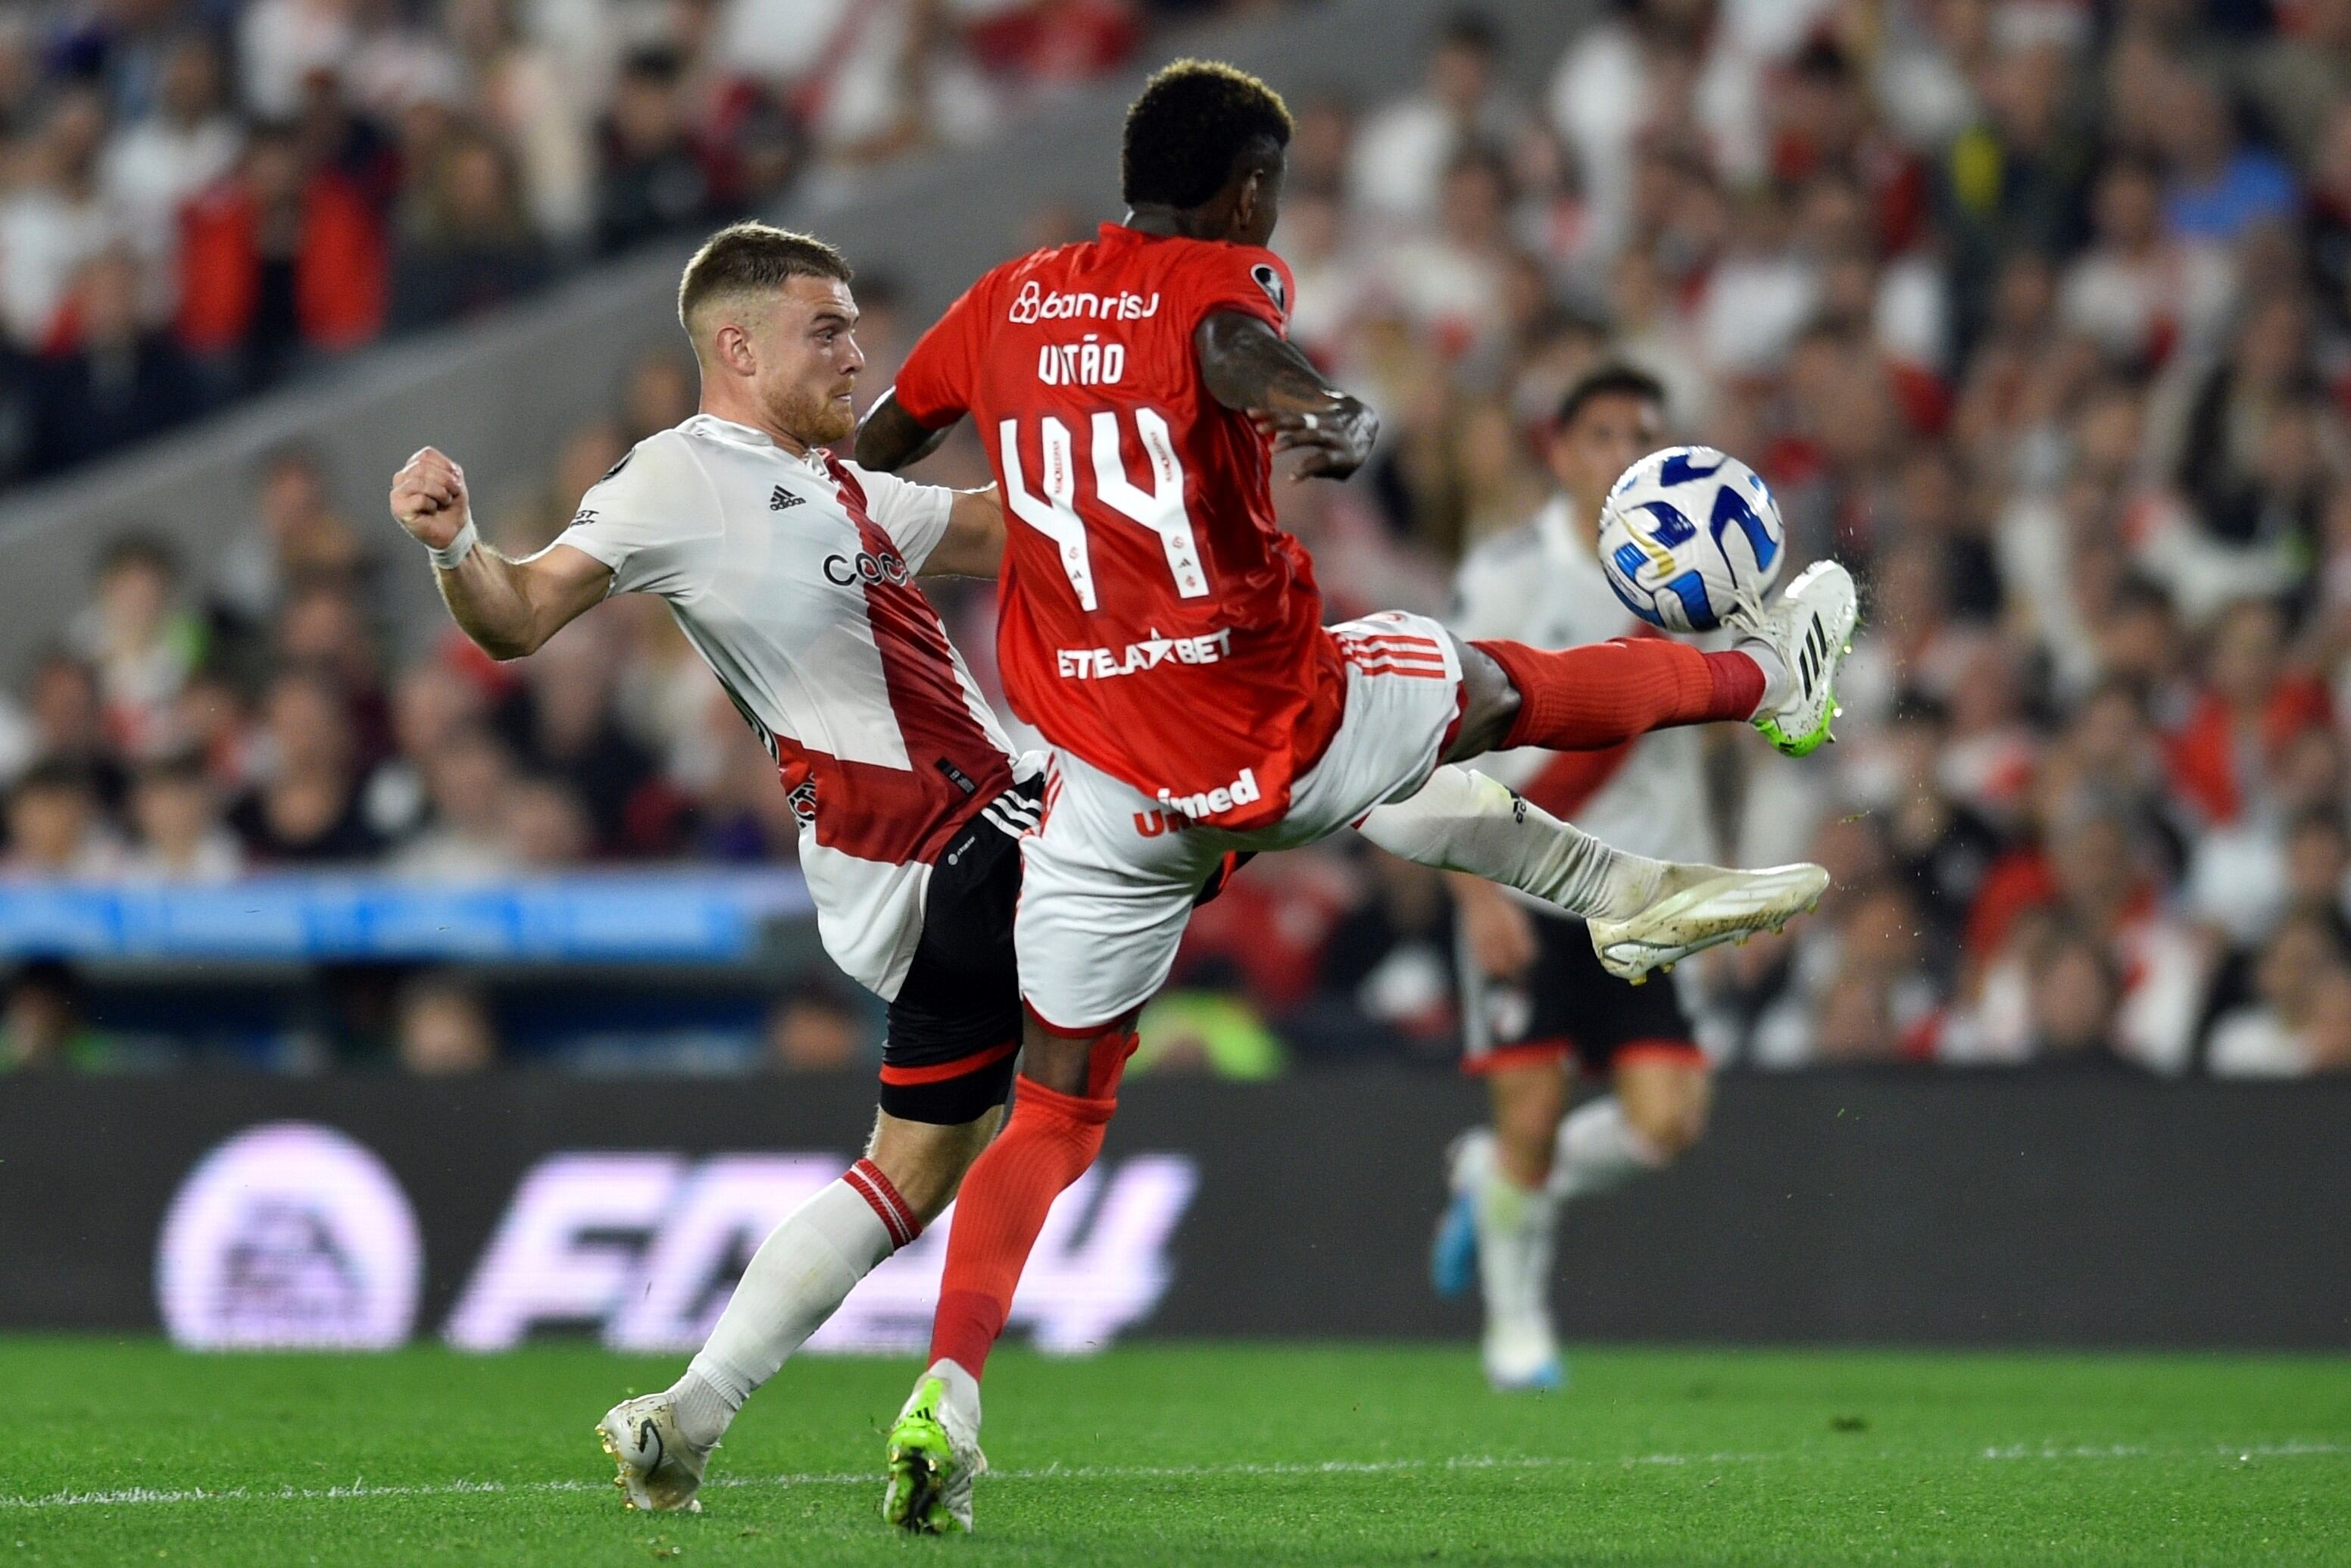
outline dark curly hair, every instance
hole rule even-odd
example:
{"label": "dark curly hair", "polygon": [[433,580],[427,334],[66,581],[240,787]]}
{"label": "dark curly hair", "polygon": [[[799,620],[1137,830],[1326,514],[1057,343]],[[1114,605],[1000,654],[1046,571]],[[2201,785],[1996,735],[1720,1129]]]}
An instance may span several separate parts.
{"label": "dark curly hair", "polygon": [[1625,396],[1663,408],[1667,401],[1665,388],[1655,376],[1629,365],[1609,361],[1589,371],[1572,382],[1562,398],[1554,419],[1555,427],[1564,430],[1590,402],[1604,396]]}
{"label": "dark curly hair", "polygon": [[1159,205],[1184,211],[1206,204],[1223,189],[1239,160],[1260,137],[1286,148],[1292,131],[1292,117],[1280,96],[1256,77],[1218,62],[1183,58],[1155,73],[1127,113],[1122,155],[1122,194],[1130,205]]}

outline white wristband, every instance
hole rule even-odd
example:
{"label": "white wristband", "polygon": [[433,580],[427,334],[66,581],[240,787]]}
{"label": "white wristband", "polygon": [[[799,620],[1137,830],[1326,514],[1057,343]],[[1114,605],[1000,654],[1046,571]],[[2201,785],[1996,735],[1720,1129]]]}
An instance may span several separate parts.
{"label": "white wristband", "polygon": [[428,547],[428,552],[437,569],[444,570],[455,570],[473,550],[479,538],[475,526],[470,517],[447,546],[436,548]]}

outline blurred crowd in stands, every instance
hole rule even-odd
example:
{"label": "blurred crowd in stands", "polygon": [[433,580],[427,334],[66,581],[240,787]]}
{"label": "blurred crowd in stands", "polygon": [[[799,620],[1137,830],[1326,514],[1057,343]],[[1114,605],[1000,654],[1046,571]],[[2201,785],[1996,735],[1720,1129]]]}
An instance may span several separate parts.
{"label": "blurred crowd in stands", "polygon": [[888,159],[977,140],[1039,98],[1118,65],[1160,14],[1217,10],[1217,0],[10,0],[0,7],[0,486],[93,459],[387,336],[493,308],[593,259],[768,205],[799,182],[848,177]]}
{"label": "blurred crowd in stands", "polygon": [[[1901,1061],[2283,1078],[2351,1067],[2351,0],[1630,0],[1534,74],[1489,20],[1464,12],[1430,41],[1424,82],[1396,100],[1359,104],[1318,93],[1306,61],[1285,82],[1299,119],[1278,246],[1296,267],[1296,339],[1385,415],[1384,450],[1354,484],[1280,486],[1287,522],[1312,548],[1333,618],[1392,605],[1442,613],[1460,551],[1545,501],[1541,444],[1561,390],[1586,367],[1630,360],[1670,389],[1672,433],[1741,454],[1771,482],[1798,565],[1833,551],[1862,579],[1868,624],[1844,677],[1838,745],[1798,764],[1740,729],[1708,737],[1727,852],[1744,864],[1816,857],[1836,874],[1818,917],[1681,970],[1710,1052],[1754,1068]],[[132,538],[109,555],[89,604],[0,718],[9,866],[19,873],[230,876],[239,866],[366,858],[436,875],[638,858],[788,859],[794,826],[768,761],[655,603],[614,600],[528,662],[492,666],[452,636],[401,669],[368,613],[371,573],[423,570],[376,519],[337,517],[310,458],[289,449],[255,475],[247,532],[203,570]],[[1262,1077],[1299,1062],[1373,1058],[1449,1067],[1457,1049],[1450,903],[1438,879],[1355,845],[1260,858],[1196,920],[1173,988],[1154,1007],[1138,1069]],[[626,444],[692,408],[690,368],[656,355],[571,442],[539,500],[484,525],[510,551],[543,544]],[[871,1014],[820,986],[788,999],[767,1031],[777,1062],[869,1062]],[[886,287],[887,257],[860,257],[870,397],[919,330]],[[982,682],[991,681],[989,596],[949,589],[941,601]],[[466,1050],[418,1051],[420,1064],[496,1054],[479,995],[450,983],[439,1018],[475,1009]],[[925,470],[938,482],[987,482],[967,431]],[[528,205],[596,230],[601,196],[567,209],[529,180]],[[1076,237],[1090,225],[1055,210],[1032,220],[1037,243]]]}

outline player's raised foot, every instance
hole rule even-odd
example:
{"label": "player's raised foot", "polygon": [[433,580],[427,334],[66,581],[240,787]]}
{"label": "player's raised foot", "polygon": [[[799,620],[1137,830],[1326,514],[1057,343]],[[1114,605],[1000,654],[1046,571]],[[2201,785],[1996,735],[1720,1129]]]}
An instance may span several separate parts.
{"label": "player's raised foot", "polygon": [[979,1405],[977,1384],[956,1362],[942,1359],[924,1373],[890,1432],[887,1442],[887,1483],[882,1513],[888,1523],[913,1533],[969,1532],[973,1528],[972,1481],[986,1471],[987,1462],[977,1445]]}
{"label": "player's raised foot", "polygon": [[1857,594],[1849,571],[1833,559],[1811,565],[1790,584],[1777,601],[1755,614],[1747,628],[1748,634],[1770,645],[1787,667],[1793,690],[1785,701],[1756,714],[1751,722],[1779,751],[1792,757],[1804,757],[1833,737],[1832,724],[1841,712],[1834,696],[1834,678],[1839,664],[1848,652],[1859,618]]}
{"label": "player's raised foot", "polygon": [[1453,1300],[1464,1296],[1479,1282],[1478,1196],[1491,1165],[1493,1135],[1489,1128],[1477,1127],[1462,1134],[1448,1148],[1447,1202],[1441,1214],[1431,1251],[1431,1284],[1440,1299]]}
{"label": "player's raised foot", "polygon": [[1742,940],[1759,931],[1780,929],[1790,918],[1815,908],[1830,880],[1825,868],[1809,862],[1756,870],[1736,870],[1699,864],[1674,865],[1655,900],[1624,920],[1592,918],[1587,925],[1597,956],[1608,971],[1637,985],[1654,969],[1668,969],[1681,959],[1727,941]]}
{"label": "player's raised foot", "polygon": [[711,1449],[690,1444],[680,1432],[671,1395],[666,1391],[623,1401],[607,1413],[595,1427],[604,1449],[619,1467],[615,1481],[629,1508],[652,1511],[702,1511],[697,1494]]}

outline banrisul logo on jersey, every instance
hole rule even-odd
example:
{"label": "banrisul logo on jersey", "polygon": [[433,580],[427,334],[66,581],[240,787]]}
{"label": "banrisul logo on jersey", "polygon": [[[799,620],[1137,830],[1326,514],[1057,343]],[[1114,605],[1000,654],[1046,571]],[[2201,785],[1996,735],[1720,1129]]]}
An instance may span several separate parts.
{"label": "banrisul logo on jersey", "polygon": [[1159,308],[1161,295],[1155,291],[1146,298],[1131,292],[1104,295],[1083,291],[1046,292],[1036,279],[1025,282],[1009,308],[1007,319],[1015,325],[1058,319],[1130,320],[1153,318]]}

